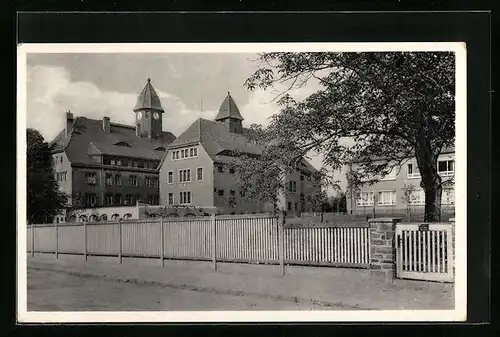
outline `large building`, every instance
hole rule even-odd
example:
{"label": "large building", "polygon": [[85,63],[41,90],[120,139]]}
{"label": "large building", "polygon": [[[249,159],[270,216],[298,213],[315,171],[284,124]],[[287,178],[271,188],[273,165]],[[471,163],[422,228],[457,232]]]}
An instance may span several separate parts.
{"label": "large building", "polygon": [[[107,117],[98,120],[75,116],[69,111],[65,113],[66,126],[49,145],[52,154],[54,171],[61,190],[70,196],[70,205],[77,208],[112,207],[136,204],[139,200],[151,204],[159,204],[159,183],[158,170],[159,164],[167,148],[176,138],[172,133],[162,131],[162,116],[164,112],[159,98],[149,79],[137,100],[137,103],[133,110],[136,118],[135,126],[131,126],[114,123]],[[66,220],[64,214],[55,217],[54,222],[58,222],[78,220],[74,214],[70,214]]]}
{"label": "large building", "polygon": [[[409,211],[415,213],[423,213],[425,204],[425,193],[420,185],[421,179],[416,160],[416,158],[409,158],[399,167],[394,167],[392,171],[373,185],[365,185],[359,186],[348,191],[346,196],[347,202],[347,212],[350,214],[363,214],[370,215],[374,212],[378,215],[398,215],[407,213]],[[443,185],[441,205],[442,203],[442,213],[454,213],[454,167],[455,152],[454,148],[445,148],[439,156],[437,166],[439,175],[442,177]],[[355,170],[358,168],[355,162],[350,169]]]}
{"label": "large building", "polygon": [[[169,146],[160,166],[160,204],[168,206],[188,206],[211,210],[225,214],[238,213],[269,212],[273,211],[272,203],[259,203],[248,200],[245,196],[245,191],[241,190],[237,184],[235,168],[231,164],[235,153],[243,153],[259,156],[262,152],[262,147],[251,142],[247,138],[242,124],[243,118],[236,104],[229,92],[221,105],[215,120],[199,119],[193,123]],[[284,182],[288,189],[287,194],[283,193],[279,196],[278,207],[291,212],[299,212],[309,210],[311,205],[307,205],[307,196],[322,187],[313,185],[310,176],[316,170],[304,159],[302,165],[296,173],[287,175]]]}

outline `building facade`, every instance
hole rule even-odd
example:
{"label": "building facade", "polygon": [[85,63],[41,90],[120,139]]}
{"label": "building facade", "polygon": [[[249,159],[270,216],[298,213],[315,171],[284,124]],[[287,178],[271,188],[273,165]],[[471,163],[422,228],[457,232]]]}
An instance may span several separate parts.
{"label": "building facade", "polygon": [[[229,92],[221,105],[215,120],[198,119],[169,146],[160,166],[160,204],[168,206],[180,205],[210,210],[216,210],[219,214],[272,212],[274,207],[272,202],[262,203],[252,201],[245,197],[245,191],[239,188],[237,181],[235,167],[231,165],[235,152],[259,156],[262,152],[262,147],[249,141],[244,134],[245,130],[242,124],[243,119],[237,106]],[[296,173],[289,175],[285,178],[285,186],[289,187],[287,193],[280,194],[278,208],[292,212],[306,211],[306,193],[311,193],[322,187],[313,185],[310,176],[315,170],[306,160]]]}
{"label": "building facade", "polygon": [[164,112],[159,98],[149,80],[138,97],[136,105],[133,110],[136,118],[135,126],[112,123],[108,117],[98,120],[81,117],[76,117],[69,111],[65,113],[66,126],[49,145],[52,155],[54,173],[60,189],[70,197],[68,212],[55,217],[54,222],[79,221],[78,214],[97,207],[117,207],[134,205],[139,201],[154,205],[159,204],[159,164],[167,148],[176,139],[172,133],[162,131],[162,116]]}
{"label": "building facade", "polygon": [[[374,213],[378,216],[383,215],[398,215],[410,212],[418,214],[424,212],[425,202],[425,193],[420,185],[421,179],[417,163],[416,158],[409,158],[399,167],[395,167],[387,176],[383,177],[376,183],[372,185],[358,186],[348,191],[346,196],[347,202],[347,212],[350,214],[363,214],[370,215]],[[441,153],[438,159],[437,167],[443,183],[441,206],[442,213],[454,213],[455,195],[454,183],[455,155],[454,148],[445,148]],[[351,168],[356,171],[356,164],[354,163]]]}

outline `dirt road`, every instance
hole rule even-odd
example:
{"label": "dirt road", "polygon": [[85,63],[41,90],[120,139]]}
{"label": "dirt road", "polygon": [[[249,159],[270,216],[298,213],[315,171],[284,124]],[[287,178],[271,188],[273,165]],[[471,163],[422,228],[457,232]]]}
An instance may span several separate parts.
{"label": "dirt road", "polygon": [[233,310],[272,310],[276,309],[285,310],[323,310],[338,309],[315,303],[305,303],[282,299],[259,297],[246,294],[235,295],[167,287],[156,284],[147,284],[125,283],[97,277],[77,276],[66,273],[46,270],[28,269],[28,297],[27,310],[32,311],[139,311],[146,310],[163,311],[174,310],[178,311],[189,310]]}

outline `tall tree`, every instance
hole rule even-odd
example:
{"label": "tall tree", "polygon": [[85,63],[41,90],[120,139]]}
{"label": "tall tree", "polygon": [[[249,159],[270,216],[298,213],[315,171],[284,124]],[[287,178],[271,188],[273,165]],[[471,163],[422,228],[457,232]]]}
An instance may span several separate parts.
{"label": "tall tree", "polygon": [[59,191],[52,167],[51,155],[47,144],[40,133],[36,130],[32,129],[27,129],[27,219],[29,223],[40,223],[48,221],[64,209],[68,200],[66,194]]}
{"label": "tall tree", "polygon": [[[425,221],[438,221],[440,216],[442,180],[437,171],[437,158],[443,148],[454,144],[455,132],[455,93],[454,54],[450,52],[390,52],[338,53],[323,52],[319,53],[267,53],[259,55],[260,67],[244,82],[248,89],[276,87],[281,84],[286,87],[277,98],[282,110],[272,117],[270,128],[278,137],[295,143],[305,153],[311,150],[324,153],[325,163],[336,170],[355,161],[358,167],[360,183],[374,183],[382,176],[388,174],[393,167],[399,166],[409,157],[416,157],[421,179],[421,186],[425,192]],[[301,101],[295,101],[288,92],[297,85],[301,86],[312,80],[317,81],[321,89]],[[355,143],[345,142],[348,138]]]}

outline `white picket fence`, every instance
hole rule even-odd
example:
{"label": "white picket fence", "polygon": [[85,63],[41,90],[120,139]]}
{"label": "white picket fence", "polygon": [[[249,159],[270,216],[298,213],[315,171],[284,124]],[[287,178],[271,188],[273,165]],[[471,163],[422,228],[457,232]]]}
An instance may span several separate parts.
{"label": "white picket fence", "polygon": [[296,228],[284,226],[282,218],[267,216],[243,216],[233,215],[176,219],[121,220],[116,222],[52,224],[34,225],[27,228],[27,251],[32,254],[39,252],[61,254],[77,254],[86,256],[115,256],[119,258],[130,257],[158,258],[163,265],[165,259],[185,259],[213,261],[215,268],[217,262],[236,262],[278,264],[317,265],[364,268],[368,268],[370,263],[370,233],[368,224],[335,225],[327,227]]}

